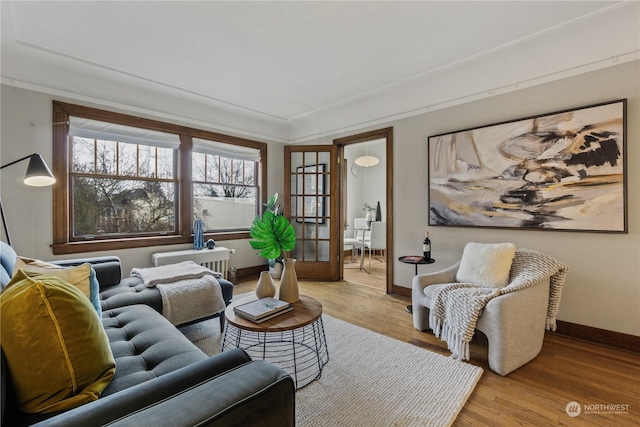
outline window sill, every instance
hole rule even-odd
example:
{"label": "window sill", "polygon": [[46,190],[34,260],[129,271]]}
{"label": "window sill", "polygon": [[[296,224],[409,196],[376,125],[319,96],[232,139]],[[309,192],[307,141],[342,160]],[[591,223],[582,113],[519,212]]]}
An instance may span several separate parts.
{"label": "window sill", "polygon": [[[51,245],[54,255],[60,255],[84,253],[89,252],[106,251],[168,245],[172,245],[193,243],[193,236],[158,236],[150,237],[109,239],[60,243]],[[216,233],[205,234],[205,240],[212,239],[218,241],[247,239],[250,237],[248,231],[245,232],[239,231],[238,232]]]}

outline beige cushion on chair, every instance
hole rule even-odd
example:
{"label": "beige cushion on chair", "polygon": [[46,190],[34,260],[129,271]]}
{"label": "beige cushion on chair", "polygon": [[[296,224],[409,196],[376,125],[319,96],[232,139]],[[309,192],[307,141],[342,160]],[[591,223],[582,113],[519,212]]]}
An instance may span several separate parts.
{"label": "beige cushion on chair", "polygon": [[509,276],[513,260],[515,256],[516,246],[512,243],[502,243],[490,244],[470,242],[465,246],[459,268],[456,275],[456,281],[463,283],[472,283],[497,288],[505,287],[509,282]]}

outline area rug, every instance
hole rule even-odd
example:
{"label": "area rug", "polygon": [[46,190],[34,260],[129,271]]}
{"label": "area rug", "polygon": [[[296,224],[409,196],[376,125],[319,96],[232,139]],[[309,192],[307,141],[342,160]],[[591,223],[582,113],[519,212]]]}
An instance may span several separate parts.
{"label": "area rug", "polygon": [[296,393],[296,425],[300,427],[331,427],[450,426],[472,392],[484,370],[473,365],[437,354],[407,343],[399,341],[323,314],[323,319],[329,352],[329,361],[322,372],[322,377]]}

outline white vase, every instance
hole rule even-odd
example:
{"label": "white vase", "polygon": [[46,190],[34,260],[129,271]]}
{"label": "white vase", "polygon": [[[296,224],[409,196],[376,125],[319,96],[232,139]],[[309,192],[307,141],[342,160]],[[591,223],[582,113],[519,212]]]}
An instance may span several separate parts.
{"label": "white vase", "polygon": [[371,212],[367,212],[365,217],[366,221],[367,228],[370,228],[372,220],[373,220],[373,216],[372,216]]}
{"label": "white vase", "polygon": [[297,276],[295,270],[295,265],[296,259],[284,259],[283,262],[284,266],[280,280],[279,299],[286,302],[293,303],[297,302],[299,299],[299,293]]}
{"label": "white vase", "polygon": [[272,268],[270,265],[269,270],[271,275],[273,279],[280,279],[282,273],[283,265],[277,261]]}
{"label": "white vase", "polygon": [[276,287],[274,282],[269,272],[267,271],[262,271],[255,290],[256,295],[258,299],[269,297],[274,297],[276,293]]}

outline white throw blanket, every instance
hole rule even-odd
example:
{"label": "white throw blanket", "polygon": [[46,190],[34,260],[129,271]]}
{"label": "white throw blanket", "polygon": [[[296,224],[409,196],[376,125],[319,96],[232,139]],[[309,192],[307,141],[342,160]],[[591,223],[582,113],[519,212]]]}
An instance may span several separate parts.
{"label": "white throw blanket", "polygon": [[567,266],[542,253],[525,249],[518,249],[512,264],[510,282],[505,288],[492,288],[470,283],[456,283],[446,284],[434,290],[432,295],[429,319],[429,325],[435,335],[446,341],[453,357],[469,360],[469,344],[474,334],[476,324],[482,310],[490,300],[498,296],[526,288],[541,280],[550,278],[550,288],[547,312],[546,330],[556,330],[556,317],[559,306],[562,289],[568,270]]}
{"label": "white throw blanket", "polygon": [[179,263],[166,265],[157,267],[145,268],[133,268],[130,274],[132,276],[141,278],[147,287],[153,287],[158,284],[164,284],[186,279],[197,279],[207,275],[212,275],[215,277],[222,277],[222,274],[208,269],[192,261],[185,261]]}
{"label": "white throw blanket", "polygon": [[130,275],[141,278],[147,287],[156,287],[161,294],[163,305],[163,316],[175,325],[179,325],[212,316],[223,311],[226,307],[220,285],[217,280],[216,276],[221,277],[221,275],[199,265],[192,261],[186,261],[181,263],[149,268],[133,268]]}

